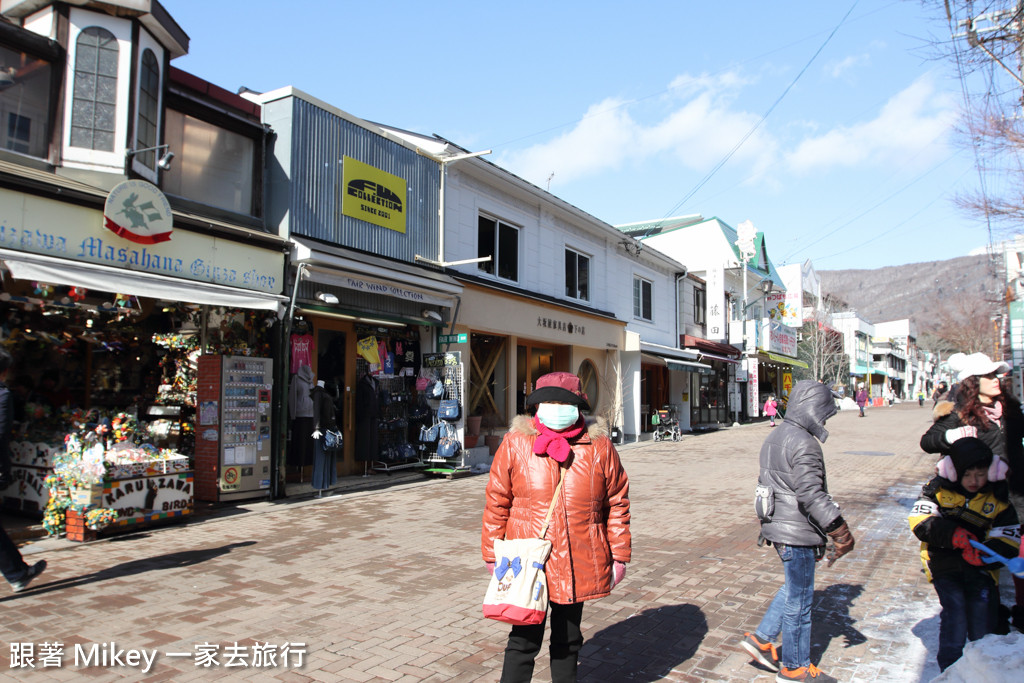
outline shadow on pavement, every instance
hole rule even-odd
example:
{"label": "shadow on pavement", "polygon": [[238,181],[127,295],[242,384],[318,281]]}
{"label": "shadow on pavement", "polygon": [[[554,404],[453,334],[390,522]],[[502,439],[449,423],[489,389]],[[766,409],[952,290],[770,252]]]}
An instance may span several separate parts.
{"label": "shadow on pavement", "polygon": [[919,681],[924,682],[930,681],[940,674],[937,661],[937,654],[939,623],[939,614],[921,620],[911,628],[912,634],[920,640],[927,652]]}
{"label": "shadow on pavement", "polygon": [[708,631],[707,621],[699,607],[689,604],[679,604],[646,610],[625,620],[602,629],[587,640],[580,654],[580,665],[581,680],[603,681],[617,680],[640,681],[659,681],[664,679],[674,668],[694,655]]}
{"label": "shadow on pavement", "polygon": [[201,563],[229,553],[235,549],[255,545],[257,541],[244,541],[213,548],[177,552],[126,562],[85,575],[46,583],[33,584],[30,590],[21,593],[0,598],[0,604],[17,598],[80,586],[96,582],[136,575],[151,571],[156,571],[186,567]]}
{"label": "shadow on pavement", "polygon": [[811,662],[821,661],[822,656],[834,638],[843,638],[845,648],[865,643],[867,638],[853,626],[857,621],[850,616],[850,608],[855,600],[865,590],[861,584],[833,584],[822,590],[815,590],[814,595],[812,613]]}

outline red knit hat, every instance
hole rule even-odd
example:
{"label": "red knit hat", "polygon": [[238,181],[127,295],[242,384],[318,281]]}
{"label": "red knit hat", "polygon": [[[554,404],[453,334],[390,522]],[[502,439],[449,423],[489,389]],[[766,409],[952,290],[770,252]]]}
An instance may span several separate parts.
{"label": "red knit hat", "polygon": [[534,391],[530,393],[525,402],[529,407],[544,402],[561,402],[576,405],[586,411],[590,410],[588,398],[583,391],[579,377],[572,373],[566,372],[553,372],[542,376],[536,380]]}

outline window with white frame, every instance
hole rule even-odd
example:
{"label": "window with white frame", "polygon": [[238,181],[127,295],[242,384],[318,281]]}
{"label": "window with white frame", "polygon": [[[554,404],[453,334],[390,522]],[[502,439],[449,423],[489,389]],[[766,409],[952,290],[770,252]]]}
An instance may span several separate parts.
{"label": "window with white frame", "polygon": [[633,317],[648,321],[653,321],[652,307],[653,291],[653,283],[649,280],[638,276],[634,276],[633,285]]}
{"label": "window with white frame", "polygon": [[[139,78],[139,91],[138,114],[136,141],[135,149],[146,149],[155,147],[158,143],[159,101],[160,77],[158,61],[152,50],[146,49],[143,53]],[[148,168],[152,169],[155,165],[157,157],[157,149],[139,153],[137,159]]]}
{"label": "window with white frame", "polygon": [[478,221],[478,257],[491,257],[490,261],[482,261],[478,263],[478,269],[490,275],[494,275],[502,279],[518,282],[519,238],[519,229],[513,226],[488,216],[480,215]]}
{"label": "window with white frame", "polygon": [[565,250],[565,279],[566,297],[583,301],[590,301],[589,287],[590,269],[590,257],[568,247]]}
{"label": "window with white frame", "polygon": [[88,149],[113,152],[115,139],[119,46],[114,34],[102,27],[90,26],[79,33],[76,45],[70,138],[70,146]]}
{"label": "window with white frame", "polygon": [[694,324],[703,325],[706,323],[706,290],[699,288],[694,288]]}

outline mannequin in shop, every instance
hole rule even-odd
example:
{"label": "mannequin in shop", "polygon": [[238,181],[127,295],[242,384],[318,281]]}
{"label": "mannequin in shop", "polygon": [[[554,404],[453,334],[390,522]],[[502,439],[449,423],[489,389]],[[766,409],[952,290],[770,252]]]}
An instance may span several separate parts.
{"label": "mannequin in shop", "polygon": [[336,416],[336,410],[334,398],[325,386],[324,380],[318,380],[310,393],[313,405],[313,416],[314,430],[311,435],[314,442],[314,454],[312,484],[313,488],[317,489],[317,497],[321,497],[324,490],[329,489],[337,483],[337,455],[340,449],[327,448],[325,434],[329,430],[333,432],[339,432]]}
{"label": "mannequin in shop", "polygon": [[302,364],[291,380],[289,392],[289,414],[291,421],[291,436],[287,456],[287,465],[289,472],[298,472],[297,481],[304,481],[306,474],[304,468],[311,465],[314,459],[314,441],[311,437],[314,427],[314,407],[311,393],[315,383],[314,373],[308,364]]}
{"label": "mannequin in shop", "polygon": [[378,441],[379,413],[378,383],[374,377],[364,368],[357,383],[355,397],[355,454],[356,460],[364,463],[364,476],[367,476],[368,463],[377,459],[379,446]]}

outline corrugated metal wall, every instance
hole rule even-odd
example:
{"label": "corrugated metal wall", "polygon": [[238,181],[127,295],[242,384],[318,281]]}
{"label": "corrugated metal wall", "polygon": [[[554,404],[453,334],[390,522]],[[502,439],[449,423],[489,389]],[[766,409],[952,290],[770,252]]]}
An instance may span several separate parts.
{"label": "corrugated metal wall", "polygon": [[[291,234],[313,238],[413,263],[416,254],[436,259],[438,244],[439,164],[401,145],[367,130],[301,99],[292,97],[293,108],[291,181],[290,186]],[[342,165],[344,156],[349,156],[407,181],[406,234],[341,214],[341,202],[344,192]]]}

